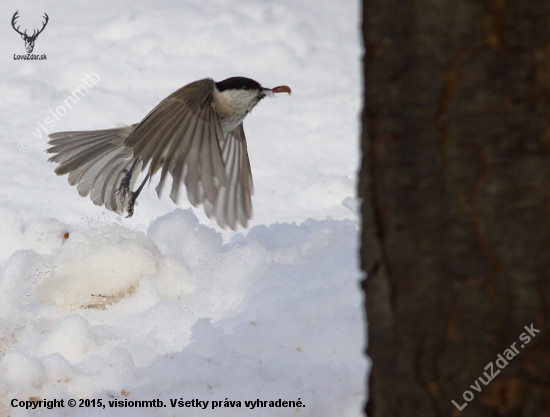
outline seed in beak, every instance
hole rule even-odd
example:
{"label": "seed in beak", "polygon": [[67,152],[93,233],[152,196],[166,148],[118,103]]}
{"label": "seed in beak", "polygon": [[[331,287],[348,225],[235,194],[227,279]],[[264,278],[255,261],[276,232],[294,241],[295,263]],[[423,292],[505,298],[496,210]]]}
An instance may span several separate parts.
{"label": "seed in beak", "polygon": [[291,88],[285,85],[281,85],[283,86],[278,86],[273,88],[272,91],[275,93],[285,93],[285,92],[289,94],[290,96],[291,92]]}

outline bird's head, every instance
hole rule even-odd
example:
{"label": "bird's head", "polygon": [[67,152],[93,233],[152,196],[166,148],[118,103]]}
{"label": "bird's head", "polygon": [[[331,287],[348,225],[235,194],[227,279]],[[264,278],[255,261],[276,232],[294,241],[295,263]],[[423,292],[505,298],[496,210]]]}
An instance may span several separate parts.
{"label": "bird's head", "polygon": [[244,77],[232,77],[216,83],[215,84],[217,89],[226,100],[234,107],[234,111],[245,114],[250,112],[258,102],[267,96],[273,97],[274,93],[284,92],[291,93],[290,88],[286,86],[281,86],[273,88],[267,88],[263,87],[256,81],[252,79]]}

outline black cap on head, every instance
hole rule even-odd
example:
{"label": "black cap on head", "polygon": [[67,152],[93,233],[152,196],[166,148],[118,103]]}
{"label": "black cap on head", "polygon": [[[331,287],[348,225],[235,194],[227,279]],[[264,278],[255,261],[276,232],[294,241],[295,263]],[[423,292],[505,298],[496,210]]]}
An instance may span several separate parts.
{"label": "black cap on head", "polygon": [[215,84],[217,88],[220,92],[230,89],[239,90],[239,89],[246,90],[261,90],[262,88],[260,84],[254,80],[244,77],[232,77],[216,83]]}

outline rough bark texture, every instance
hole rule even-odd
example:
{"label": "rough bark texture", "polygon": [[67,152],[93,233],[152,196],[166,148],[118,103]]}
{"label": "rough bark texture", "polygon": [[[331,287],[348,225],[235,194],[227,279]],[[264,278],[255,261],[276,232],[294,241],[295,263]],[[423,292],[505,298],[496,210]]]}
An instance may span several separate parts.
{"label": "rough bark texture", "polygon": [[[550,0],[364,0],[363,18],[365,99],[362,142],[363,158],[359,188],[363,203],[362,268],[369,274],[364,283],[368,324],[368,353],[373,362],[369,383],[370,399],[366,407],[369,417],[492,416],[550,416],[550,202]],[[483,383],[492,372],[486,366],[491,362],[497,372],[496,359],[515,342],[518,352],[491,382]],[[539,332],[526,344],[519,337],[531,323]],[[474,400],[466,402],[462,394],[470,390]],[[460,413],[451,401],[466,406]],[[481,392],[470,387],[477,382]]]}

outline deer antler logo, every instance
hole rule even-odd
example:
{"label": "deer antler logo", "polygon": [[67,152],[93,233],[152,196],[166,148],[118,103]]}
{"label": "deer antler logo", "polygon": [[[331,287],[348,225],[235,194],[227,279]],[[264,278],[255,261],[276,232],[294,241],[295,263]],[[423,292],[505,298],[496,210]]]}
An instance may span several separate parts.
{"label": "deer antler logo", "polygon": [[16,11],[12,19],[12,26],[17,33],[19,33],[25,42],[25,47],[28,54],[32,53],[36,39],[40,33],[44,30],[49,20],[48,14],[44,13],[45,20],[41,29],[39,30],[34,30],[32,35],[30,37],[27,33],[26,29],[23,33],[19,29],[20,26],[15,27],[16,21],[18,17],[18,11]]}

